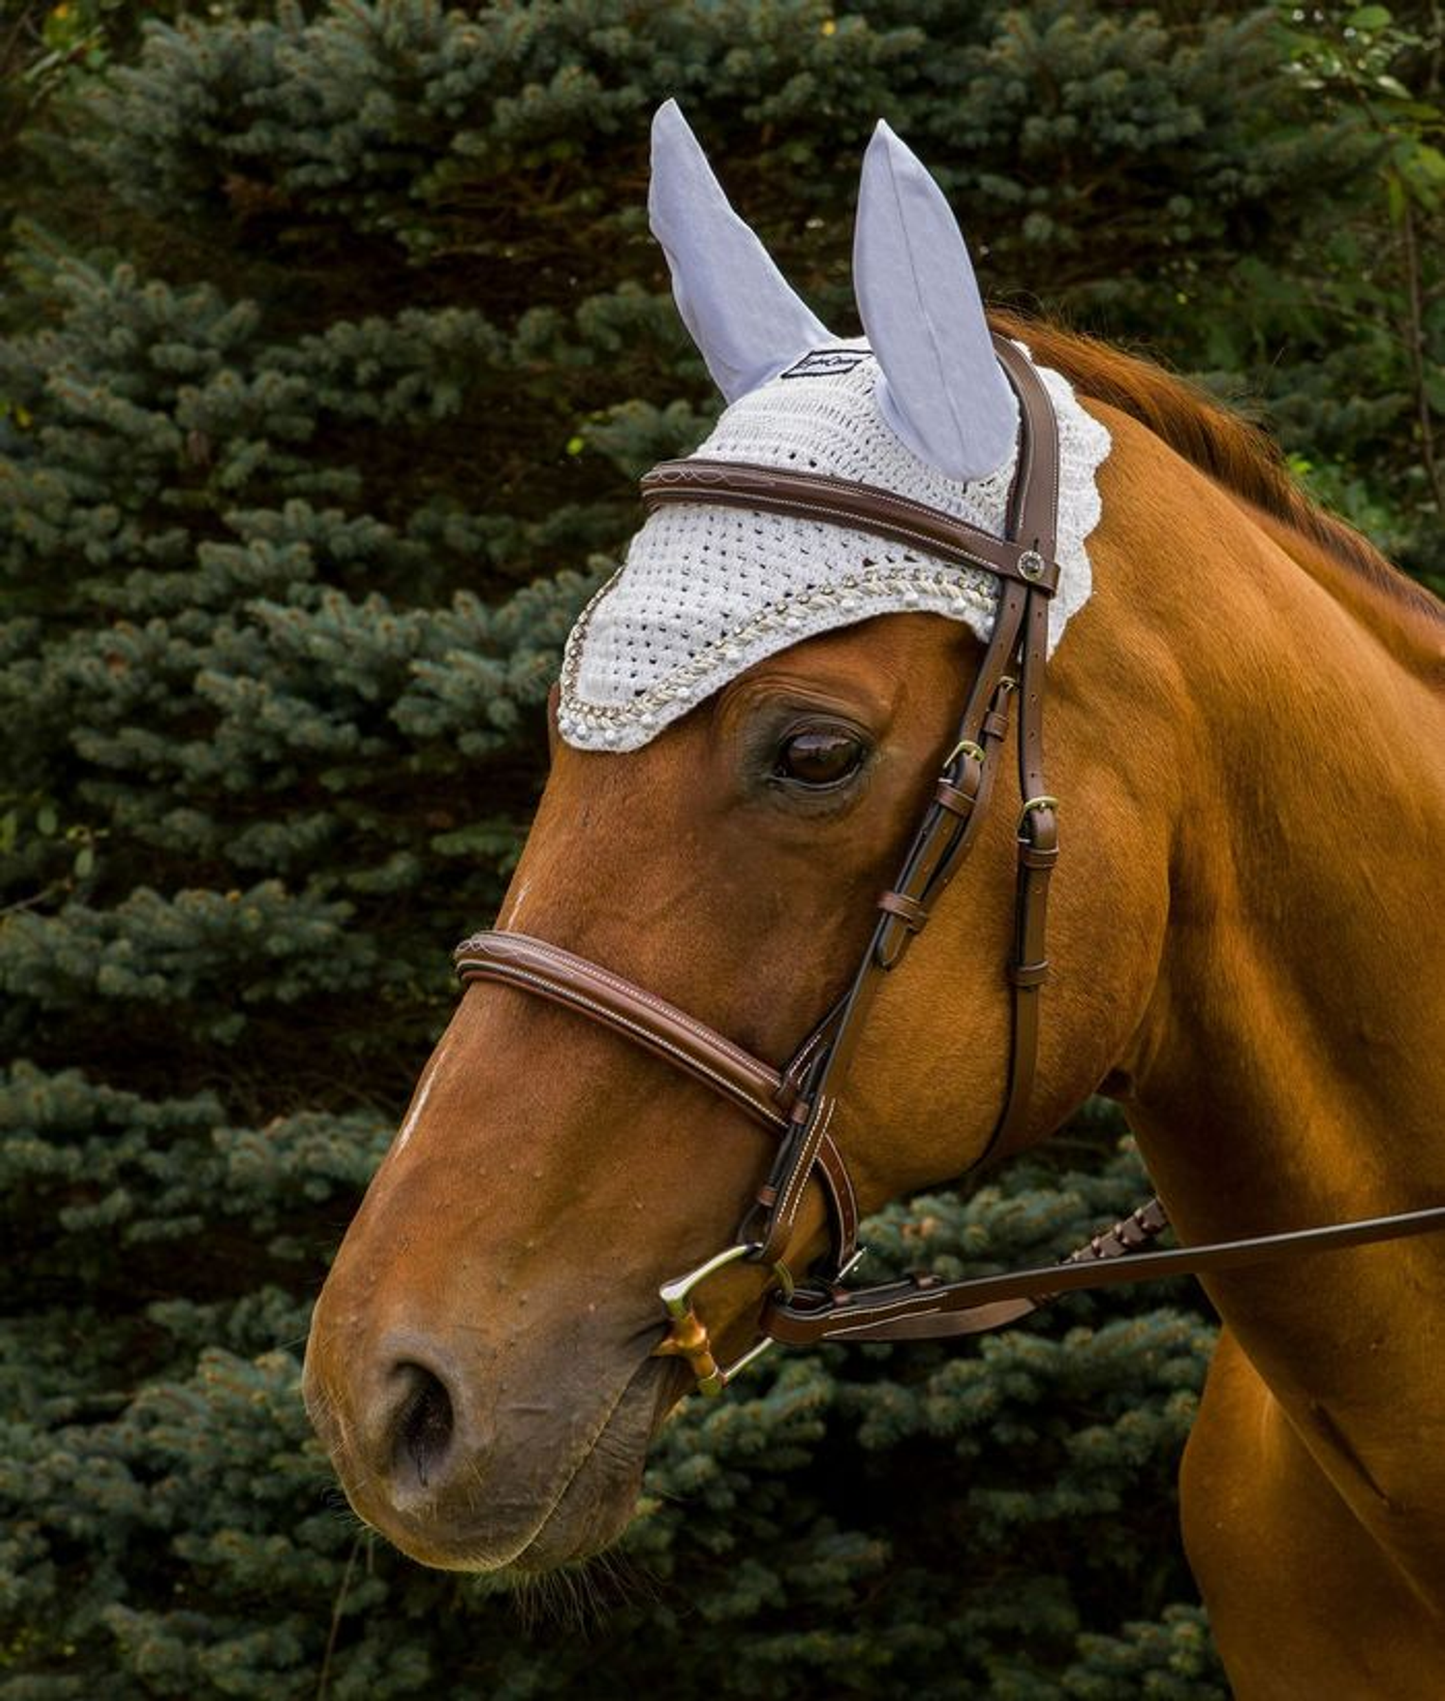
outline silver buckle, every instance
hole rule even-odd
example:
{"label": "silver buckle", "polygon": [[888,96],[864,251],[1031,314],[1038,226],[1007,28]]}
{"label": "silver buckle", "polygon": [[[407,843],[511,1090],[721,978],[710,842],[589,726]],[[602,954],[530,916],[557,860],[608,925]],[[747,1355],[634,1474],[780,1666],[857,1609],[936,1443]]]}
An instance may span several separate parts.
{"label": "silver buckle", "polygon": [[[685,1359],[694,1373],[700,1393],[715,1398],[745,1368],[775,1343],[766,1335],[730,1365],[721,1367],[712,1353],[709,1331],[692,1306],[692,1294],[707,1277],[735,1262],[753,1257],[761,1248],[758,1243],[739,1243],[717,1254],[684,1275],[661,1285],[658,1294],[671,1322],[670,1332],[653,1351],[653,1356],[679,1356]],[[795,1285],[788,1267],[780,1262],[771,1267],[785,1298],[792,1295]]]}

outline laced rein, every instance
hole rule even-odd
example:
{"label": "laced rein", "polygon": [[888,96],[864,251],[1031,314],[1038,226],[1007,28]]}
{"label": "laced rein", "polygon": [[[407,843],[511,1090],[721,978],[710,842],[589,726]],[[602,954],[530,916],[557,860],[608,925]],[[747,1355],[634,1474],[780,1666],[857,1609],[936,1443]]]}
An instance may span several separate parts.
{"label": "laced rein", "polygon": [[[1043,778],[1043,712],[1049,600],[1057,586],[1058,435],[1051,401],[1028,356],[998,336],[994,348],[1021,405],[1019,450],[1004,539],[886,491],[821,475],[698,458],[661,464],[642,480],[643,503],[702,502],[768,510],[863,529],[993,573],[1001,583],[994,626],[949,753],[893,886],[880,897],[875,928],[848,990],[780,1071],[651,992],[548,942],[509,932],[479,932],[456,949],[460,980],[501,982],[546,999],[607,1027],[702,1082],[771,1132],[779,1144],[770,1173],[743,1215],[735,1243],[658,1290],[670,1327],[655,1353],[683,1357],[704,1393],[716,1394],[775,1340],[798,1346],[824,1340],[887,1340],[962,1336],[1007,1326],[1062,1293],[1089,1287],[1238,1267],[1301,1252],[1320,1251],[1445,1229],[1445,1207],[1165,1251],[1147,1250],[1169,1221],[1154,1198],[1058,1264],[951,1282],[923,1274],[868,1288],[842,1285],[859,1260],[857,1204],[846,1162],[830,1134],[837,1104],[868,1009],[884,977],[897,968],[976,841],[1001,764],[1012,702],[1018,700],[1017,761],[1020,787],[1014,941],[1007,967],[1011,1034],[1002,1107],[980,1161],[1008,1148],[1025,1124],[1037,1058],[1049,879],[1058,855],[1058,807]],[[755,1344],[729,1366],[720,1365],[693,1296],[709,1277],[735,1262],[761,1265],[772,1274]],[[784,1262],[809,1179],[818,1181],[829,1206],[831,1242],[828,1266],[800,1285]]]}

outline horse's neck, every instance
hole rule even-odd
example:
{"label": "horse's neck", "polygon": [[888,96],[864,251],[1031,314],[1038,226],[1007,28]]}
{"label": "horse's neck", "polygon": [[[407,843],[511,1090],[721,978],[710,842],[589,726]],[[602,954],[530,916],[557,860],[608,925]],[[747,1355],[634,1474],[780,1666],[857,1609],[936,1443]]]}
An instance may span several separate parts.
{"label": "horse's neck", "polygon": [[[1155,996],[1128,1071],[1130,1110],[1152,1172],[1185,1240],[1297,1227],[1445,1202],[1438,847],[1445,836],[1445,717],[1425,656],[1431,636],[1416,618],[1299,547],[1293,560],[1272,528],[1253,526],[1235,550],[1224,538],[1210,568],[1218,615],[1193,633],[1188,670],[1193,737],[1171,872],[1169,927]],[[1210,1285],[1260,1371],[1283,1398],[1367,1407],[1409,1374],[1414,1352],[1393,1358],[1403,1316],[1418,1348],[1423,1327],[1438,1358],[1445,1336],[1438,1318],[1421,1323],[1420,1291],[1439,1295],[1445,1276],[1445,1235],[1419,1241],[1258,1269]],[[1223,575],[1248,575],[1242,618]]]}

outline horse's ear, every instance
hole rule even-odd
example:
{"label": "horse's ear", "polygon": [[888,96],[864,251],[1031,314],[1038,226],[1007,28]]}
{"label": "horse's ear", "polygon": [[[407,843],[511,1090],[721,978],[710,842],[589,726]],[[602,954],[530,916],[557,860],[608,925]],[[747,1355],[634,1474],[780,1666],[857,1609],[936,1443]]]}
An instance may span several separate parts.
{"label": "horse's ear", "polygon": [[659,108],[652,125],[652,178],[649,199],[650,226],[667,255],[678,309],[723,396],[730,402],[772,378],[805,353],[835,340],[786,282],[756,236],[733,211],[700,146],[674,100]]}
{"label": "horse's ear", "polygon": [[970,480],[992,473],[1007,459],[1019,422],[1016,401],[995,357],[973,268],[961,233],[940,187],[911,152],[881,120],[865,154],[855,235],[853,284],[865,332],[882,370],[880,400],[891,427],[920,457],[953,479]]}

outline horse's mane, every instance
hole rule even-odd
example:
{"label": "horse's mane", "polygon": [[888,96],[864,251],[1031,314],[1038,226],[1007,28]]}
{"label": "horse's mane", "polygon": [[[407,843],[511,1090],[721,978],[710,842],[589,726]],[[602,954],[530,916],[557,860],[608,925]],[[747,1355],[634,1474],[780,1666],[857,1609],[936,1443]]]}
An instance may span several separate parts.
{"label": "horse's mane", "polygon": [[1363,536],[1312,500],[1299,486],[1274,441],[1259,427],[1232,413],[1196,386],[1148,361],[1081,334],[1041,321],[995,310],[988,315],[995,330],[1025,342],[1041,364],[1061,371],[1085,397],[1115,407],[1141,422],[1170,447],[1234,494],[1286,525],[1397,602],[1437,620],[1445,620],[1445,605],[1400,571]]}

